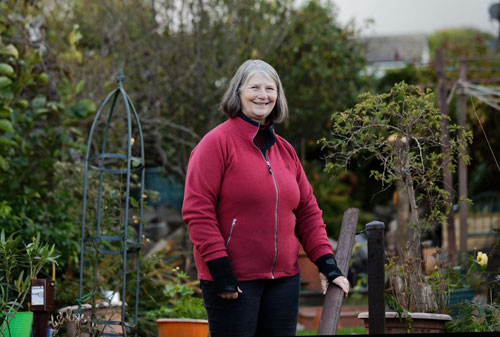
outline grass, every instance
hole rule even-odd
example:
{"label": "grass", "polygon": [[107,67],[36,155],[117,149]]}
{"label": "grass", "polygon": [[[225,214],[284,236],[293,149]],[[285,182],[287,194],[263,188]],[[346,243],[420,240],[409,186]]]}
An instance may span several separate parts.
{"label": "grass", "polygon": [[[358,326],[360,327],[343,327],[338,329],[337,334],[340,335],[361,334],[366,334],[365,328],[362,326]],[[317,331],[315,330],[304,330],[302,331],[297,331],[297,336],[313,336],[317,335]]]}

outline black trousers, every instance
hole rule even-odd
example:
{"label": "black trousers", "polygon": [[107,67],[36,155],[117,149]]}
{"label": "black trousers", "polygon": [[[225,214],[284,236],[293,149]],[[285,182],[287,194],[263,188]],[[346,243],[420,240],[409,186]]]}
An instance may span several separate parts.
{"label": "black trousers", "polygon": [[296,332],[298,311],[300,280],[300,275],[276,279],[257,280],[240,282],[239,286],[243,293],[235,300],[228,300],[220,298],[215,291],[212,282],[202,280],[200,283],[205,307],[207,312],[211,337],[248,336],[294,336]]}

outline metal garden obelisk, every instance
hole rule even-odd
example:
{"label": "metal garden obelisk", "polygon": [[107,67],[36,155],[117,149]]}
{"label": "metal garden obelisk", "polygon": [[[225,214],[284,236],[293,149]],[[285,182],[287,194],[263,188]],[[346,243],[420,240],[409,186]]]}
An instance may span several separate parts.
{"label": "metal garden obelisk", "polygon": [[[84,165],[83,211],[81,229],[80,272],[78,298],[79,312],[90,312],[91,323],[96,329],[96,334],[103,336],[127,336],[134,333],[137,323],[139,296],[140,251],[142,240],[142,222],[144,195],[145,163],[143,136],[140,121],[135,108],[123,87],[124,76],[121,71],[117,79],[118,87],[109,94],[99,108],[90,129]],[[116,299],[121,293],[121,301]]]}

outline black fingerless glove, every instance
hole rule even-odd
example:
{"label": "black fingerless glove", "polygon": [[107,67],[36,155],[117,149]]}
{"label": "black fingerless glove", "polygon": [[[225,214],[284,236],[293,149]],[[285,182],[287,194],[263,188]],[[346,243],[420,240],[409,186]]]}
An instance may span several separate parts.
{"label": "black fingerless glove", "polygon": [[217,293],[228,292],[237,292],[238,282],[236,278],[233,274],[227,257],[223,257],[217,259],[206,262],[214,282],[214,286],[217,292]]}
{"label": "black fingerless glove", "polygon": [[326,276],[330,284],[336,277],[343,276],[343,275],[339,268],[338,267],[335,259],[333,254],[326,254],[322,256],[314,263],[317,265],[319,272],[320,272]]}

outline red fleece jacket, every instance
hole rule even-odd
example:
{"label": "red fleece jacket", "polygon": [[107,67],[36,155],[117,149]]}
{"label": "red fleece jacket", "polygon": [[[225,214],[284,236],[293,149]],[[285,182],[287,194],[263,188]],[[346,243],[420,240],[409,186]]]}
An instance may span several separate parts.
{"label": "red fleece jacket", "polygon": [[332,248],[327,236],[321,212],[295,150],[287,141],[275,134],[276,141],[266,152],[266,157],[252,141],[259,127],[239,118],[231,118],[208,133],[192,151],[188,165],[182,214],[194,246],[194,256],[199,279],[213,280],[205,262],[227,256],[234,274],[239,281],[276,278],[299,274],[298,262],[299,240],[308,256],[314,262],[324,254],[332,254]]}

